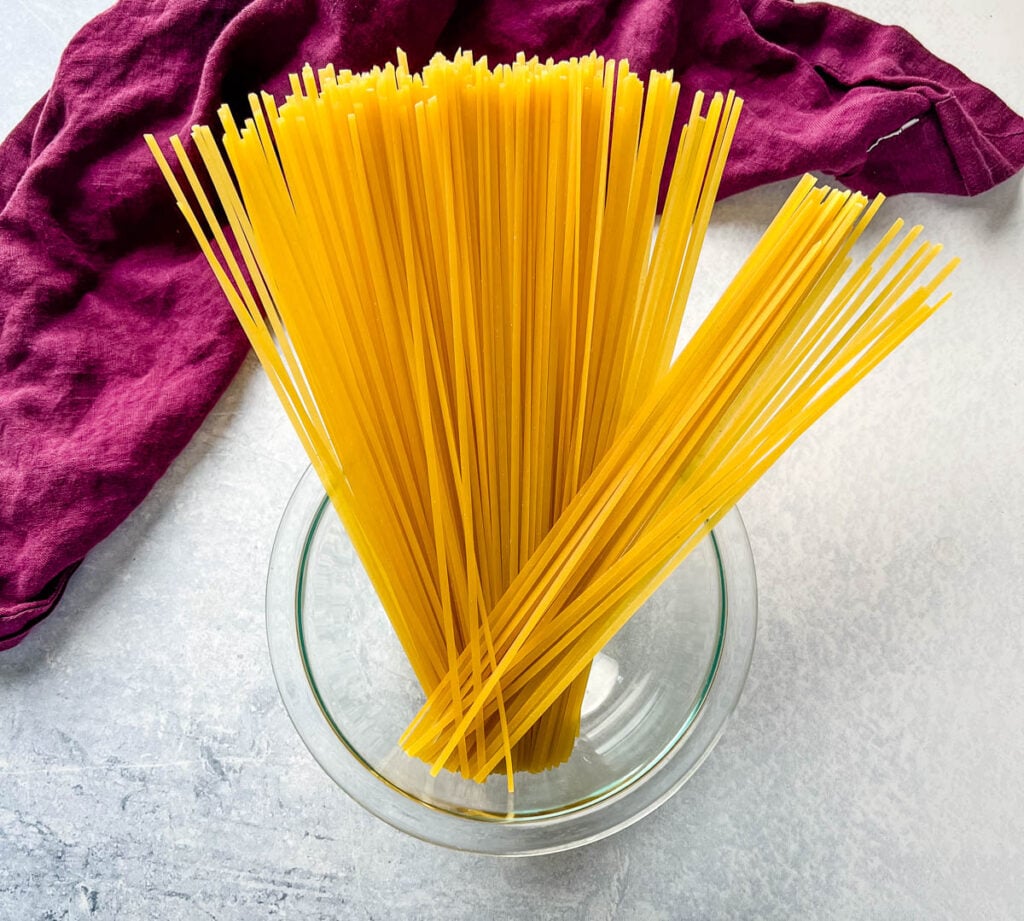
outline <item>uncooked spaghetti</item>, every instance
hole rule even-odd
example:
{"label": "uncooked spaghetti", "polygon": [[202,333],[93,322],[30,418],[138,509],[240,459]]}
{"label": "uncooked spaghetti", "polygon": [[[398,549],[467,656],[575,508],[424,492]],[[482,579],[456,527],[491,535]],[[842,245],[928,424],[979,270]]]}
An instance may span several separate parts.
{"label": "uncooked spaghetti", "polygon": [[[436,58],[414,75],[400,52],[397,63],[362,74],[306,67],[280,107],[270,95],[254,96],[241,127],[223,106],[220,144],[209,127],[196,127],[190,136],[216,198],[211,201],[182,141],[172,137],[178,173],[151,136],[146,139],[353,542],[427,697],[401,742],[410,754],[481,782],[492,772],[543,771],[572,753],[589,664],[597,652],[783,451],[943,301],[935,298],[953,263],[922,279],[941,249],[896,223],[854,268],[851,250],[882,202],[802,180],[700,329],[673,361],[682,318],[742,103],[732,94],[694,97],[682,132],[672,141],[679,91],[670,74],[652,73],[644,83],[627,65],[592,56],[555,63],[524,59],[492,68],[468,53]],[[674,163],[657,234],[652,243],[661,176],[671,152]]]}

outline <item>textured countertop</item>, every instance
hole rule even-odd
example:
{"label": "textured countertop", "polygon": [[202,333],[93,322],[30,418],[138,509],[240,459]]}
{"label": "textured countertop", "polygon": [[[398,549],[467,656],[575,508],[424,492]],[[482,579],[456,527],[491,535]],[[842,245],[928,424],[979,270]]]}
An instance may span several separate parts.
{"label": "textured countertop", "polygon": [[[1024,918],[1024,566],[1020,551],[1024,514],[1024,206],[1019,178],[973,201],[909,195],[890,201],[886,213],[921,222],[965,262],[956,279],[956,298],[798,444],[741,502],[759,574],[761,621],[752,669],[739,709],[712,756],[678,795],[649,818],[604,842],[558,856],[504,861],[452,853],[404,837],[351,802],[312,761],[288,721],[271,674],[263,626],[264,578],[275,526],[306,461],[258,368],[251,359],[192,443],[141,507],[81,566],[57,612],[20,647],[0,655],[0,919],[27,919],[487,918],[987,918]],[[908,27],[929,47],[1024,111],[1024,14],[1018,0],[848,0],[861,13]],[[4,3],[0,43],[0,135],[5,133],[48,85],[64,44],[103,0],[15,0]],[[719,205],[698,280],[697,316],[742,258],[790,187],[785,183],[733,198]]]}

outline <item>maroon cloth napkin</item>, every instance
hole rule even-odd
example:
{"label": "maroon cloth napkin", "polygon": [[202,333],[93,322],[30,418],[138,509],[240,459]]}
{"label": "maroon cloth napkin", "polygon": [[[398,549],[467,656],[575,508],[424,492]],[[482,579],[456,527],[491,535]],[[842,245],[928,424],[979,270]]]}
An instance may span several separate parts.
{"label": "maroon cloth napkin", "polygon": [[161,138],[210,120],[219,101],[239,103],[256,87],[285,92],[287,74],[308,61],[360,70],[392,58],[399,45],[417,67],[435,50],[467,48],[500,62],[521,50],[555,58],[597,50],[608,57],[627,57],[637,71],[674,68],[684,93],[735,88],[747,103],[723,186],[723,195],[816,169],[867,192],[921,191],[976,195],[1011,175],[1024,164],[1024,123],[991,93],[927,52],[903,29],[879,25],[833,6],[774,0],[489,0],[481,3],[339,0],[123,0],[83,28],[64,53],[53,86],[0,147],[0,650],[14,645],[54,607],[77,564],[139,503],[183,447],[231,379],[246,353],[246,342],[173,203],[140,137],[149,130]]}

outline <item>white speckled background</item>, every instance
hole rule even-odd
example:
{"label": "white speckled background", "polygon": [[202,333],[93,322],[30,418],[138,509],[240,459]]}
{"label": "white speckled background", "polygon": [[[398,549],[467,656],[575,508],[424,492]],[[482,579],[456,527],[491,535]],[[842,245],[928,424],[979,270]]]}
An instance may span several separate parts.
{"label": "white speckled background", "polygon": [[[963,258],[954,300],[781,461],[742,503],[760,581],[761,628],[750,678],[736,717],[707,763],[673,800],[645,821],[602,843],[556,857],[503,861],[450,853],[403,837],[350,802],[306,755],[279,702],[265,646],[262,609],[265,569],[276,523],[305,462],[269,389],[251,360],[194,441],[142,506],[81,566],[56,614],[17,649],[0,654],[0,919],[214,919],[569,918],[603,919],[759,918],[1024,919],[1024,565],[1020,549],[1024,518],[1024,206],[1019,178],[973,201],[905,195],[887,208],[919,221]],[[858,12],[906,26],[932,49],[1024,111],[1024,14],[1019,0],[847,0]],[[4,134],[47,86],[65,43],[102,0],[5,0],[0,31],[0,134]],[[789,184],[742,195],[720,205],[703,264],[703,301],[720,287],[781,201]]]}

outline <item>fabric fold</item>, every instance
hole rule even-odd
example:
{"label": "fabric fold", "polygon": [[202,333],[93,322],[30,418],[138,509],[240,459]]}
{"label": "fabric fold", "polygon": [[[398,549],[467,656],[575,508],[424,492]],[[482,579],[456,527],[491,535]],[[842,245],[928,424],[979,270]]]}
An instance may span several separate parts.
{"label": "fabric fold", "polygon": [[834,157],[824,170],[862,192],[894,194],[905,191],[976,195],[1011,177],[1024,165],[1024,122],[1000,98],[927,50],[904,28],[879,24],[851,12],[823,3],[795,3],[790,0],[741,0],[752,29],[782,52],[790,54],[821,77],[822,85],[817,92],[807,86],[806,106],[810,119],[822,107],[832,112],[830,127],[836,132]]}

